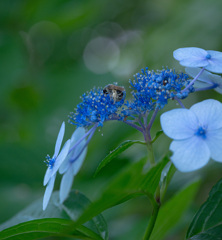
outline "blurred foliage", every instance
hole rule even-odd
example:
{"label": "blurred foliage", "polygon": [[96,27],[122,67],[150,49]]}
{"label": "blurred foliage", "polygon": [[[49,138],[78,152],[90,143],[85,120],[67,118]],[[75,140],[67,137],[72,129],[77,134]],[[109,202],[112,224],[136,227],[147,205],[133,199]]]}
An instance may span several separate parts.
{"label": "blurred foliage", "polygon": [[[195,46],[210,50],[222,51],[222,0],[183,0],[179,1],[149,0],[107,0],[89,0],[83,1],[75,0],[34,1],[4,0],[0,2],[0,87],[0,222],[5,221],[38,197],[43,196],[44,188],[42,184],[46,167],[43,161],[47,153],[52,154],[58,130],[62,121],[66,120],[66,138],[70,137],[71,133],[75,128],[67,123],[68,115],[80,101],[79,97],[85,92],[96,86],[104,86],[109,83],[117,82],[126,87],[129,97],[128,79],[133,77],[134,73],[147,66],[151,69],[157,69],[166,66],[180,70],[184,69],[172,58],[172,51],[180,47]],[[136,146],[120,156],[118,169],[111,164],[105,167],[106,173],[93,178],[93,174],[100,161],[121,142],[128,139],[136,139],[143,140],[141,135],[122,123],[107,123],[100,132],[96,133],[89,145],[88,155],[82,169],[75,181],[75,188],[81,190],[92,200],[107,180],[111,178],[125,165],[142,157],[146,152],[143,146]],[[144,228],[147,220],[146,215],[151,211],[146,199],[140,198],[105,212],[111,232],[111,239],[135,239],[135,233]],[[201,175],[203,179],[202,187],[192,210],[181,221],[181,225],[171,234],[169,239],[181,239],[196,209],[206,199],[210,188],[220,177],[221,164],[213,163],[198,172],[187,174],[176,174],[170,187],[168,195],[172,195],[175,191],[196,175]],[[193,94],[185,101],[186,107],[205,98],[215,98],[222,101],[222,96],[212,90],[206,93]],[[157,158],[161,157],[167,151],[169,144],[169,139],[162,135],[154,145]],[[158,119],[154,125],[153,135],[160,128]],[[175,107],[175,103],[171,103],[165,110]],[[55,188],[59,188],[58,181]]]}

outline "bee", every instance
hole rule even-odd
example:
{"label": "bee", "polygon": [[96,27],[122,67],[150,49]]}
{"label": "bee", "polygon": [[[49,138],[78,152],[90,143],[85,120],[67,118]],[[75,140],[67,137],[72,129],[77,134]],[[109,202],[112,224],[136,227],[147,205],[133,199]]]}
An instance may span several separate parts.
{"label": "bee", "polygon": [[114,103],[120,101],[123,97],[125,94],[125,88],[123,87],[111,84],[108,84],[110,85],[105,86],[103,90],[104,95],[107,96],[109,93],[110,98],[114,100]]}

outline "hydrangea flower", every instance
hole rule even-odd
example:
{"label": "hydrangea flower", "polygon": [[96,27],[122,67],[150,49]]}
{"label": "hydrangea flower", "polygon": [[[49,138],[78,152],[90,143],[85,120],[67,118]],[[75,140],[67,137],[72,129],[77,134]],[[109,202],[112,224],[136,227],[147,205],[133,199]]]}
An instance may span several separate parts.
{"label": "hydrangea flower", "polygon": [[179,171],[184,172],[194,171],[206,165],[210,158],[221,163],[222,161],[222,105],[218,100],[208,99],[193,105],[190,109],[175,109],[162,114],[160,119],[162,128],[165,134],[170,138],[174,139],[170,146],[170,149],[173,153],[171,160]]}
{"label": "hydrangea flower", "polygon": [[[214,90],[222,94],[222,77],[218,75],[214,74],[211,73],[205,70],[204,71],[200,76],[199,76],[195,82],[194,87],[201,88],[206,89],[204,88],[209,89],[214,88]],[[200,68],[185,68],[186,73],[192,77],[195,78],[201,70]]]}
{"label": "hydrangea flower", "polygon": [[205,50],[200,48],[192,47],[188,47],[186,48],[180,48],[174,51],[173,54],[174,58],[179,61],[182,66],[191,67],[203,67],[207,70],[217,73],[222,73],[222,52],[210,50]]}
{"label": "hydrangea flower", "polygon": [[124,97],[119,101],[114,101],[110,96],[109,94],[105,95],[102,88],[96,89],[94,87],[94,89],[87,93],[82,95],[82,101],[79,105],[78,103],[75,113],[71,113],[70,120],[71,123],[78,126],[79,127],[86,127],[98,123],[98,126],[103,126],[103,122],[108,120],[112,120],[114,118],[118,118],[120,117],[117,112],[119,107],[123,105],[124,101]]}
{"label": "hydrangea flower", "polygon": [[[63,175],[60,187],[60,203],[64,202],[64,201],[68,196],[69,193],[71,189],[74,178],[74,177],[79,171],[82,165],[86,155],[87,151],[87,146],[93,135],[95,131],[97,126],[92,127],[86,134],[86,132],[85,128],[81,127],[77,128],[74,132],[71,138],[71,142],[69,152],[64,161],[59,169],[59,173],[65,175]],[[89,135],[88,139],[86,141],[86,137]]]}
{"label": "hydrangea flower", "polygon": [[59,153],[64,135],[65,129],[65,123],[63,122],[60,129],[56,142],[55,149],[54,153],[52,158],[51,159],[48,155],[47,157],[47,161],[46,161],[48,166],[44,179],[43,186],[47,185],[43,199],[43,210],[45,210],[47,206],[52,193],[56,176],[56,174],[63,161],[64,161],[68,153],[68,151],[70,147],[70,139],[66,141],[66,142],[60,153]]}

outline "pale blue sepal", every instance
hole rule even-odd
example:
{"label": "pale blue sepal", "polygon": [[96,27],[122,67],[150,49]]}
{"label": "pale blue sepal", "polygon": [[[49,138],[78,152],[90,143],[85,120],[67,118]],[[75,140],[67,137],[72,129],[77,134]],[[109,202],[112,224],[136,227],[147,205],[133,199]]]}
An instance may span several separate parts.
{"label": "pale blue sepal", "polygon": [[58,136],[56,141],[55,150],[54,156],[57,156],[59,152],[62,142],[64,136],[65,128],[65,122],[63,122],[60,129]]}
{"label": "pale blue sepal", "polygon": [[69,153],[68,155],[61,165],[59,169],[59,173],[61,174],[65,173],[68,169],[70,165],[69,158]]}
{"label": "pale blue sepal", "polygon": [[[200,88],[209,87],[213,84],[217,84],[219,86],[213,89],[222,94],[222,77],[218,75],[214,74],[211,73],[205,70],[198,78],[195,82],[194,85],[195,88]],[[194,79],[201,70],[201,68],[185,68],[186,73]]]}
{"label": "pale blue sepal", "polygon": [[55,175],[51,177],[46,188],[43,199],[43,210],[45,210],[47,206],[51,196],[53,189],[55,181],[56,175],[55,173]]}
{"label": "pale blue sepal", "polygon": [[210,151],[205,141],[201,138],[197,136],[193,136],[193,137],[188,139],[177,141],[173,141],[170,146],[170,150],[173,151],[173,155],[171,156],[171,160],[177,169],[182,172],[188,172],[196,170],[201,168],[207,164],[210,158]]}
{"label": "pale blue sepal", "polygon": [[211,158],[216,161],[221,162],[222,162],[222,128],[219,129],[211,130],[207,132],[206,142],[210,150],[211,154]]}
{"label": "pale blue sepal", "polygon": [[217,73],[222,73],[222,52],[210,50],[207,50],[207,51],[211,56],[211,57],[208,61],[209,63],[205,68],[210,71]]}
{"label": "pale blue sepal", "polygon": [[45,174],[43,183],[44,187],[48,182],[51,177],[52,169],[51,169],[48,167]]}
{"label": "pale blue sepal", "polygon": [[195,104],[190,108],[190,112],[191,111],[198,116],[199,125],[205,128],[206,128],[207,131],[215,129],[218,129],[222,127],[222,105],[219,101],[212,99],[208,99],[201,102]]}
{"label": "pale blue sepal", "polygon": [[52,175],[54,175],[57,171],[65,159],[67,155],[70,148],[70,143],[72,142],[69,140],[71,139],[67,140],[59,155],[57,156],[56,160],[52,169]]}
{"label": "pale blue sepal", "polygon": [[163,113],[160,118],[161,125],[164,132],[168,137],[178,140],[184,139],[193,136],[195,130],[197,125],[198,125],[198,120],[195,114],[190,111],[191,110],[185,109],[173,109],[173,110]]}
{"label": "pale blue sepal", "polygon": [[60,188],[60,203],[63,203],[68,196],[69,193],[71,189],[74,178],[74,176],[72,172],[72,170],[70,167],[64,174],[61,181]]}
{"label": "pale blue sepal", "polygon": [[193,47],[189,47],[187,48],[180,48],[174,51],[173,54],[174,58],[179,61],[182,66],[191,67],[204,67],[208,65],[209,64],[207,59],[206,57],[208,53],[207,51],[200,48]]}
{"label": "pale blue sepal", "polygon": [[74,159],[82,149],[82,148],[85,144],[86,143],[86,139],[85,138],[74,148],[73,148],[75,145],[85,134],[86,133],[85,128],[81,127],[80,127],[76,129],[72,135],[71,139],[70,150],[69,148],[70,153],[68,154],[66,158],[62,164],[59,169],[59,173],[61,174],[65,173],[70,165],[70,161]]}
{"label": "pale blue sepal", "polygon": [[72,168],[73,170],[73,174],[76,175],[79,171],[84,161],[87,151],[87,147],[86,146],[82,153],[79,157],[73,164]]}

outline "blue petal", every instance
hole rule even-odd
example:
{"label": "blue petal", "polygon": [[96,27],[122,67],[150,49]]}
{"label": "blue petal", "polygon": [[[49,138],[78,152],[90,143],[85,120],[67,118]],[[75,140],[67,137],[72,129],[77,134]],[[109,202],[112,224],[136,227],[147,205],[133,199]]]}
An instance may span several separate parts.
{"label": "blue petal", "polygon": [[44,187],[48,182],[50,179],[52,175],[52,169],[51,169],[48,167],[45,174],[43,183]]}
{"label": "blue petal", "polygon": [[71,139],[67,140],[62,149],[60,153],[56,159],[56,160],[52,169],[52,175],[54,175],[58,170],[68,154],[68,152],[70,148],[70,143],[72,142],[69,140]]}
{"label": "blue petal", "polygon": [[57,156],[59,152],[62,142],[64,136],[65,128],[65,122],[63,122],[60,129],[58,136],[56,141],[55,150],[54,156]]}
{"label": "blue petal", "polygon": [[[213,79],[212,77],[213,73],[212,75],[211,73],[207,71],[203,71],[203,72],[198,78],[198,80],[205,82],[209,84],[215,83],[211,80]],[[201,68],[194,68],[188,67],[190,68],[185,68],[186,73],[192,77],[193,78],[195,78],[197,75],[201,70]],[[216,76],[218,76],[217,74]]]}
{"label": "blue petal", "polygon": [[193,113],[195,113],[198,118],[199,122],[200,125],[208,130],[212,130],[221,128],[222,126],[222,105],[219,101],[212,99],[208,99],[193,105],[190,109]]}
{"label": "blue petal", "polygon": [[61,165],[59,169],[59,173],[62,174],[66,172],[70,166],[69,158],[70,160],[69,155],[70,155],[69,153]]}
{"label": "blue petal", "polygon": [[[86,140],[84,138],[76,147],[76,148],[69,152],[69,153],[66,158],[62,164],[59,169],[59,173],[62,174],[67,171],[67,170],[70,165],[70,159],[73,159],[76,155],[76,149],[82,146],[82,142],[84,142],[83,146],[84,145]],[[81,139],[85,134],[86,133],[85,128],[81,127],[80,127],[76,129],[72,135],[71,139],[70,150],[72,149],[77,142],[77,141]]]}
{"label": "blue petal", "polygon": [[210,150],[211,154],[211,158],[215,160],[215,161],[222,162],[222,128],[220,128],[220,129],[208,131],[207,133],[206,142]]}
{"label": "blue petal", "polygon": [[207,59],[196,58],[192,57],[194,58],[185,59],[180,61],[180,63],[182,66],[191,67],[205,67],[209,64],[207,60]]}
{"label": "blue petal", "polygon": [[55,174],[50,180],[48,183],[48,185],[47,185],[43,199],[43,210],[45,210],[47,206],[53,190],[55,180],[56,176]]}
{"label": "blue petal", "polygon": [[202,49],[193,47],[189,47],[191,48],[180,48],[174,51],[173,54],[174,58],[179,61],[181,65],[189,67],[203,67],[208,65],[209,64],[206,58],[208,52]]}
{"label": "blue petal", "polygon": [[[194,82],[194,87],[202,88],[203,87],[208,87],[213,84],[217,84],[219,86],[214,89],[214,90],[222,94],[222,77],[218,75],[210,73],[211,72],[205,71],[198,77],[198,80]],[[194,78],[195,78],[198,73],[199,73],[201,69],[199,68],[186,68],[185,70],[187,74]]]}
{"label": "blue petal", "polygon": [[173,141],[170,146],[170,150],[173,151],[173,156],[172,154],[171,160],[174,164],[177,169],[182,172],[188,172],[193,171],[199,169],[208,163],[208,162],[210,158],[210,151],[206,143],[201,137],[193,136],[193,137],[183,140],[177,141]]}
{"label": "blue petal", "polygon": [[81,127],[80,127],[76,129],[72,135],[71,140],[72,144],[71,142],[71,147],[74,146],[75,143],[84,136],[86,132],[85,128]]}
{"label": "blue petal", "polygon": [[161,125],[164,132],[168,137],[175,139],[183,139],[188,138],[194,135],[195,131],[198,127],[198,120],[196,116],[190,110],[186,109],[175,109],[173,110],[172,110],[162,114],[160,118]]}
{"label": "blue petal", "polygon": [[179,61],[183,60],[183,59],[195,57],[196,58],[205,58],[208,53],[207,51],[200,48],[192,47],[188,47],[186,48],[180,48],[174,51],[173,54],[174,58]]}
{"label": "blue petal", "polygon": [[73,173],[72,175],[72,170],[70,167],[64,175],[63,175],[60,187],[60,203],[63,203],[68,196],[69,193],[71,189],[74,177]]}
{"label": "blue petal", "polygon": [[210,50],[206,51],[211,55],[211,58],[208,60],[209,64],[210,65],[206,66],[206,69],[213,72],[218,73],[222,73],[222,52],[214,51]]}
{"label": "blue petal", "polygon": [[87,151],[87,147],[86,146],[82,153],[79,157],[73,164],[72,168],[73,170],[73,174],[76,175],[79,171],[82,165],[86,155]]}

